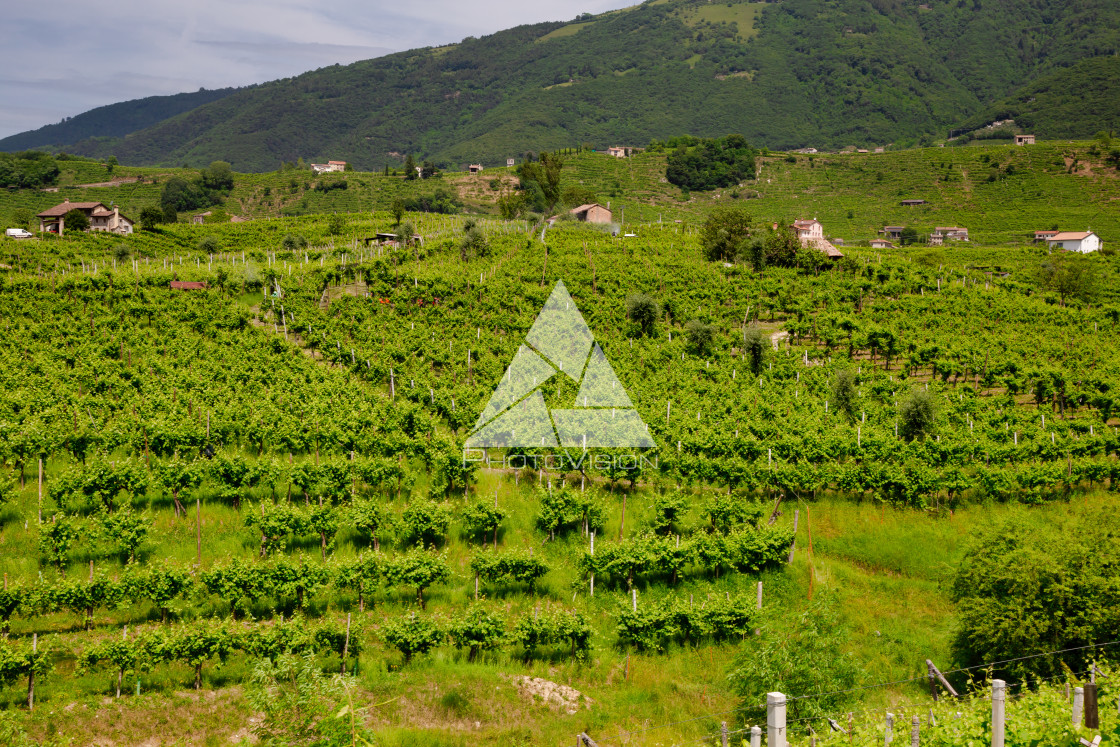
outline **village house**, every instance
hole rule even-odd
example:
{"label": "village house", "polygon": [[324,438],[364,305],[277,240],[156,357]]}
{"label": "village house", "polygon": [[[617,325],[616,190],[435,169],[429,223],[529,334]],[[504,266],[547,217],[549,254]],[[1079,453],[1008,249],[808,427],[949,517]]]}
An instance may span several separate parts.
{"label": "village house", "polygon": [[943,245],[946,240],[957,241],[969,241],[968,229],[959,227],[935,227],[934,232],[930,235],[929,242],[932,245]]}
{"label": "village house", "polygon": [[885,226],[877,232],[888,239],[900,239],[902,231],[904,230],[905,226]]}
{"label": "village house", "polygon": [[1098,251],[1103,247],[1103,243],[1097,235],[1091,231],[1084,232],[1060,232],[1046,239],[1049,251],[1060,250],[1087,253]]}
{"label": "village house", "polygon": [[869,246],[872,248],[894,248],[894,244],[886,239],[874,239],[869,242]]}
{"label": "village house", "polygon": [[1036,230],[1034,233],[1033,243],[1041,243],[1046,241],[1059,233],[1059,230]]}
{"label": "village house", "polygon": [[810,220],[797,220],[790,226],[796,234],[803,247],[812,247],[825,254],[829,259],[838,260],[844,256],[837,248],[824,237],[822,224],[815,219]]}
{"label": "village house", "polygon": [[900,205],[911,207],[926,204],[926,201],[923,199],[907,199],[900,201]]}
{"label": "village house", "polygon": [[507,158],[506,160],[506,164],[507,168],[513,168],[515,165],[515,159],[513,158]]}
{"label": "village house", "polygon": [[571,210],[570,214],[578,220],[593,223],[604,224],[608,224],[612,222],[612,213],[608,208],[596,203],[585,204]]}
{"label": "village house", "polygon": [[484,169],[483,165],[479,164],[471,164],[467,167],[470,174],[477,174],[483,171]]}
{"label": "village house", "polygon": [[325,164],[311,164],[311,169],[315,174],[319,174],[333,172],[342,172],[346,170],[347,162],[343,161],[329,161]]}
{"label": "village house", "polygon": [[134,232],[134,221],[121,214],[118,207],[109,208],[100,202],[71,202],[67,200],[62,203],[42,212],[37,215],[40,221],[40,231],[63,235],[65,228],[64,215],[73,210],[80,210],[90,219],[90,230],[112,232],[126,235]]}
{"label": "village house", "polygon": [[[378,233],[371,237],[367,237],[360,239],[366,246],[375,245],[391,248],[399,248],[400,244],[399,235],[395,233],[389,233]],[[423,245],[423,237],[419,234],[413,234],[412,242],[416,244]]]}
{"label": "village house", "polygon": [[1032,134],[1023,134],[1021,135],[1015,135],[1015,144],[1019,146],[1031,144],[1035,144],[1036,140],[1036,136]]}

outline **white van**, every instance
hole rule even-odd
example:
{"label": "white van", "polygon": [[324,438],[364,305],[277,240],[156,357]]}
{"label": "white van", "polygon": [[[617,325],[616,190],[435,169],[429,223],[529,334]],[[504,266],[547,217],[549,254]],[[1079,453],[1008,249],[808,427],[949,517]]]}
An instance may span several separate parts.
{"label": "white van", "polygon": [[5,232],[6,236],[10,238],[20,239],[27,238],[32,238],[33,234],[25,229],[21,228],[8,228]]}

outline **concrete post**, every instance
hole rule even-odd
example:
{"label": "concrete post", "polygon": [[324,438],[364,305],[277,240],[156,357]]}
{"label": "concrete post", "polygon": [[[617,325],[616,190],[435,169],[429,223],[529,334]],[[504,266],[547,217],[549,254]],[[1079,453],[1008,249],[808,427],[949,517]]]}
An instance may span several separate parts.
{"label": "concrete post", "polygon": [[1084,689],[1081,687],[1075,687],[1073,691],[1072,720],[1072,724],[1075,728],[1079,728],[1082,724],[1082,718],[1084,698]]}
{"label": "concrete post", "polygon": [[769,692],[767,696],[767,747],[786,747],[786,696],[780,692]]}
{"label": "concrete post", "polygon": [[757,726],[752,726],[750,732],[750,747],[761,747],[761,728]]}
{"label": "concrete post", "polygon": [[1004,747],[1005,705],[1005,694],[1006,682],[995,678],[992,682],[992,736],[991,747]]}

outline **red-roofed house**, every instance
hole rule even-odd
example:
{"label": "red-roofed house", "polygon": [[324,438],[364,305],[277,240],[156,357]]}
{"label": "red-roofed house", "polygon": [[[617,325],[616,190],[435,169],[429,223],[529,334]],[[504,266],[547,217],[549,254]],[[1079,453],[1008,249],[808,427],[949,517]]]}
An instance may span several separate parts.
{"label": "red-roofed house", "polygon": [[1036,230],[1034,233],[1034,243],[1040,243],[1051,238],[1060,232],[1056,230]]}
{"label": "red-roofed house", "polygon": [[90,231],[106,231],[124,234],[133,234],[133,221],[120,213],[117,207],[110,209],[100,202],[71,202],[67,200],[62,203],[42,212],[37,215],[40,220],[40,231],[63,235],[65,228],[64,215],[73,210],[78,210],[86,214],[90,222]]}
{"label": "red-roofed house", "polygon": [[1060,232],[1053,236],[1047,238],[1048,249],[1052,251],[1054,249],[1084,253],[1090,253],[1102,249],[1103,243],[1098,236],[1092,231],[1084,232]]}
{"label": "red-roofed house", "polygon": [[931,245],[942,245],[946,240],[959,241],[969,241],[968,229],[959,227],[936,227],[931,235],[929,240]]}

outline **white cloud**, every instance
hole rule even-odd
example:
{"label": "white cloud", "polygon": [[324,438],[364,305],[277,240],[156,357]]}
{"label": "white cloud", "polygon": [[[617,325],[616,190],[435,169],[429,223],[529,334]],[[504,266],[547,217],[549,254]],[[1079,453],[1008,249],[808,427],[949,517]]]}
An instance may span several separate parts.
{"label": "white cloud", "polygon": [[336,63],[345,64],[400,49],[441,45],[527,23],[570,19],[582,12],[601,12],[623,4],[618,0],[543,0],[532,4],[517,0],[490,0],[484,3],[432,0],[411,3],[292,0],[197,0],[187,3],[164,0],[117,0],[92,8],[75,0],[59,0],[51,4],[50,23],[44,26],[38,5],[22,3],[5,10],[6,39],[0,54],[0,137],[54,122],[98,106],[145,96],[264,82]]}

